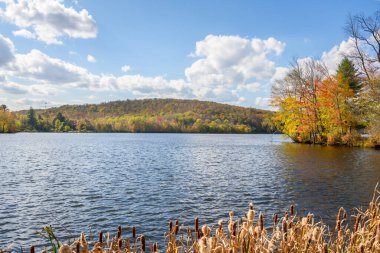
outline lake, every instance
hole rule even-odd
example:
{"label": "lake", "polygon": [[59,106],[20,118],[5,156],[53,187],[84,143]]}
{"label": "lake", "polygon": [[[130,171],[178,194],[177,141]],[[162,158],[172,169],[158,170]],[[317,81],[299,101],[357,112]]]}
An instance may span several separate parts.
{"label": "lake", "polygon": [[178,220],[183,224],[192,226],[194,218],[198,216],[201,224],[214,224],[221,218],[227,220],[229,210],[234,210],[236,215],[242,217],[251,201],[257,211],[264,211],[267,224],[275,211],[282,214],[294,203],[298,213],[312,212],[327,223],[332,223],[340,206],[352,211],[354,207],[366,207],[372,196],[373,189],[380,178],[380,150],[337,147],[328,147],[294,144],[278,135],[224,135],[202,134],[128,134],[22,133],[13,135],[0,135],[0,247],[3,248],[13,242],[24,247],[32,243],[36,245],[45,243],[35,232],[48,224],[52,225],[59,239],[65,241],[79,236],[81,231],[95,238],[99,230],[114,232],[119,224],[125,229],[122,233],[129,233],[131,225],[137,226],[137,234],[145,233],[149,242],[162,242],[169,220]]}

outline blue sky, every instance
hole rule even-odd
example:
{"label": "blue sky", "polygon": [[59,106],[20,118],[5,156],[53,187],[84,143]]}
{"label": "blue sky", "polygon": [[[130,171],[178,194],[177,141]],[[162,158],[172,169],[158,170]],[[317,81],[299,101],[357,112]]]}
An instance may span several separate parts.
{"label": "blue sky", "polygon": [[162,97],[200,99],[260,108],[268,108],[271,86],[274,80],[283,76],[293,59],[311,57],[325,62],[332,72],[344,53],[349,50],[349,40],[343,28],[349,14],[364,13],[370,16],[379,8],[380,2],[375,0],[339,1],[251,1],[198,0],[194,1],[134,0],[107,1],[93,0],[64,1],[52,0],[0,0],[0,104],[5,103],[13,110],[35,107],[52,106],[67,104],[95,103],[123,99]]}

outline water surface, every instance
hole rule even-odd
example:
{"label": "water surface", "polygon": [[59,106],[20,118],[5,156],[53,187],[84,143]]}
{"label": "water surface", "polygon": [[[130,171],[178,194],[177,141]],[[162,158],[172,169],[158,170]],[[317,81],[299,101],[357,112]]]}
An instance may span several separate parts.
{"label": "water surface", "polygon": [[143,233],[152,241],[157,241],[161,243],[169,220],[177,220],[187,225],[192,225],[195,216],[199,217],[201,223],[214,224],[221,218],[228,219],[228,211],[233,210],[239,217],[243,216],[249,203],[253,202],[257,210],[265,213],[268,223],[273,212],[284,212],[293,203],[300,214],[310,212],[330,223],[341,205],[348,210],[367,205],[376,182],[380,180],[380,151],[376,150],[293,144],[277,135],[223,135],[201,134],[86,134],[22,133],[14,135],[0,135],[0,248],[13,243],[24,246],[45,243],[34,233],[47,224],[52,224],[61,240],[71,240],[83,231],[94,236],[101,230],[114,232],[118,224],[125,228],[124,233],[129,233],[131,225],[136,225],[138,234]]}

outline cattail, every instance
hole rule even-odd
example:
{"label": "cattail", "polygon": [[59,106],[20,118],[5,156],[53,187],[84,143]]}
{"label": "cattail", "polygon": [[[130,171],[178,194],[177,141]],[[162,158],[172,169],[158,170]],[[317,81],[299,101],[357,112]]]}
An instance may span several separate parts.
{"label": "cattail", "polygon": [[338,221],[336,229],[337,231],[341,231],[341,223],[339,222]]}
{"label": "cattail", "polygon": [[33,244],[30,248],[30,253],[35,253],[35,247]]}
{"label": "cattail", "polygon": [[101,244],[103,241],[103,233],[101,232],[99,232],[99,240],[98,240]]}
{"label": "cattail", "polygon": [[249,209],[249,210],[246,215],[247,220],[251,222],[254,220],[255,213],[253,209]]}
{"label": "cattail", "polygon": [[342,207],[341,207],[338,212],[336,219],[336,228],[335,226],[336,230],[340,230],[338,228],[338,226],[340,226],[341,213],[343,209]]}
{"label": "cattail", "polygon": [[170,221],[169,224],[169,233],[172,233],[173,227],[172,221]]}
{"label": "cattail", "polygon": [[158,247],[157,243],[154,243],[153,246],[153,252],[157,252],[158,251]]}
{"label": "cattail", "polygon": [[290,221],[288,225],[288,229],[291,229],[292,227],[293,221]]}
{"label": "cattail", "polygon": [[261,212],[259,217],[260,223],[260,231],[263,231],[264,227],[264,220],[263,215]]}
{"label": "cattail", "polygon": [[199,220],[197,216],[195,219],[195,227],[196,239],[199,240],[200,239],[199,228]]}
{"label": "cattail", "polygon": [[224,235],[224,232],[222,224],[223,224],[223,220],[219,220],[218,223],[218,228],[216,230],[216,237],[220,237]]}
{"label": "cattail", "polygon": [[294,205],[291,205],[290,210],[290,215],[294,215]]}
{"label": "cattail", "polygon": [[284,217],[284,218],[287,222],[288,218],[288,212],[286,210]]}
{"label": "cattail", "polygon": [[282,229],[284,234],[287,233],[287,229],[288,231],[287,226],[287,222],[284,218],[282,225]]}
{"label": "cattail", "polygon": [[273,220],[274,226],[277,224],[278,218],[278,214],[275,213],[273,216]]}
{"label": "cattail", "polygon": [[233,224],[233,236],[236,236],[237,234],[237,224],[235,221]]}
{"label": "cattail", "polygon": [[80,242],[77,242],[76,245],[76,253],[80,253]]}
{"label": "cattail", "polygon": [[134,225],[132,228],[132,238],[134,238],[135,240],[136,236],[136,228]]}
{"label": "cattail", "polygon": [[307,216],[307,221],[310,225],[312,222],[313,218],[313,214],[310,214],[310,212]]}
{"label": "cattail", "polygon": [[117,239],[120,239],[121,237],[121,227],[122,226],[118,225],[117,230]]}
{"label": "cattail", "polygon": [[211,229],[206,225],[203,225],[202,230],[203,235],[207,237],[211,234],[210,233]]}
{"label": "cattail", "polygon": [[360,244],[360,253],[364,253],[365,252],[364,249],[364,245],[362,244]]}
{"label": "cattail", "polygon": [[146,245],[145,244],[145,237],[143,234],[140,239],[141,248],[142,252],[145,252]]}
{"label": "cattail", "polygon": [[118,249],[121,250],[122,250],[122,241],[120,238],[118,241]]}
{"label": "cattail", "polygon": [[325,242],[323,245],[323,253],[328,253],[328,246]]}
{"label": "cattail", "polygon": [[179,222],[180,221],[176,220],[174,230],[175,235],[177,235],[179,230]]}
{"label": "cattail", "polygon": [[361,220],[361,216],[363,215],[359,214],[356,218],[355,222],[354,231],[355,233],[357,231]]}
{"label": "cattail", "polygon": [[283,239],[285,241],[287,241],[287,233],[288,229],[287,226],[287,222],[284,218],[282,225]]}

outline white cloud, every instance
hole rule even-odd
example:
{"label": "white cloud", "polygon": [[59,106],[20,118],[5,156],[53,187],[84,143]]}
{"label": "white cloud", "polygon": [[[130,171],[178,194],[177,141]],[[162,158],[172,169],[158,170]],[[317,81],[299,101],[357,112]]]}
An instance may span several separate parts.
{"label": "white cloud", "polygon": [[34,34],[28,30],[24,29],[19,29],[21,30],[14,31],[12,32],[14,36],[24,37],[25,38],[30,39],[34,39],[36,38],[35,34]]}
{"label": "white cloud", "polygon": [[0,66],[4,65],[13,60],[14,56],[14,50],[15,52],[14,46],[10,39],[9,39],[5,37],[0,34],[0,53],[1,51],[0,58]]}
{"label": "white cloud", "polygon": [[4,92],[2,93],[13,94],[25,94],[28,92],[27,87],[14,83],[8,83],[4,81],[3,80],[0,84],[0,91]]}
{"label": "white cloud", "polygon": [[77,83],[81,81],[83,77],[89,75],[89,72],[85,69],[56,58],[52,58],[38,50],[34,49],[26,54],[16,54],[14,60],[8,64],[8,65],[3,71],[4,74],[9,76],[36,82],[43,84],[52,84],[56,85],[73,83]]}
{"label": "white cloud", "polygon": [[132,69],[131,68],[129,65],[125,65],[121,67],[121,70],[124,72],[128,72]]}
{"label": "white cloud", "polygon": [[275,82],[275,81],[283,79],[285,77],[289,70],[289,68],[285,67],[276,67],[275,72],[271,79],[271,82]]}
{"label": "white cloud", "polygon": [[268,58],[272,55],[279,55],[284,51],[285,44],[273,38],[262,40],[257,38],[251,39],[244,38],[237,36],[222,36],[208,35],[204,40],[197,42],[195,52],[191,55],[202,58],[194,62],[190,67],[185,70],[187,80],[195,90],[197,97],[208,99],[216,97],[220,95],[221,86],[225,90],[230,90],[230,97],[240,98],[236,91],[244,87],[251,91],[257,91],[258,85],[248,85],[254,80],[268,80],[275,74],[276,70],[275,63]]}
{"label": "white cloud", "polygon": [[27,94],[40,96],[57,95],[60,91],[57,87],[50,85],[47,84],[43,85],[38,84],[30,85],[24,85],[13,82],[7,81],[8,80],[4,80],[0,82],[0,91],[2,91],[2,93],[12,94],[16,95]]}
{"label": "white cloud", "polygon": [[334,74],[336,72],[337,68],[337,67],[343,58],[344,56],[351,55],[354,51],[354,44],[353,40],[350,38],[346,40],[341,42],[339,46],[338,44],[328,51],[323,52],[322,57],[321,55],[321,60],[326,66],[330,72],[330,74]]}
{"label": "white cloud", "polygon": [[255,101],[255,105],[262,107],[266,107],[270,106],[271,100],[271,98],[267,97],[256,97]]}
{"label": "white cloud", "polygon": [[96,63],[97,61],[95,57],[89,54],[88,56],[87,54],[87,61],[91,63]]}
{"label": "white cloud", "polygon": [[[189,98],[206,99],[234,104],[239,104],[245,102],[247,93],[254,93],[260,91],[264,85],[258,81],[263,80],[265,84],[282,69],[276,67],[273,61],[269,59],[270,55],[277,55],[282,53],[284,44],[272,38],[265,40],[241,38],[237,36],[210,36],[197,43],[195,55],[202,58],[196,60],[190,67],[185,70],[186,79],[169,79],[163,76],[147,76],[126,74],[119,76],[108,74],[94,74],[84,68],[56,58],[51,57],[36,49],[24,54],[16,53],[10,40],[1,36],[4,45],[9,45],[5,48],[12,48],[7,64],[0,68],[0,76],[5,77],[0,90],[12,94],[32,94],[38,96],[46,96],[55,95],[67,89],[86,89],[94,91],[120,90],[129,92],[140,98],[156,97],[165,98],[173,97],[178,98]],[[129,70],[130,66],[124,65],[121,70]]]}
{"label": "white cloud", "polygon": [[61,0],[5,0],[0,0],[0,2],[5,3],[5,8],[0,8],[0,17],[4,20],[15,25],[22,29],[14,32],[15,36],[22,36],[28,38],[35,38],[48,44],[63,44],[59,37],[66,36],[76,38],[95,38],[97,33],[97,29],[95,21],[85,8],[79,11],[78,11],[71,7],[66,7]]}

